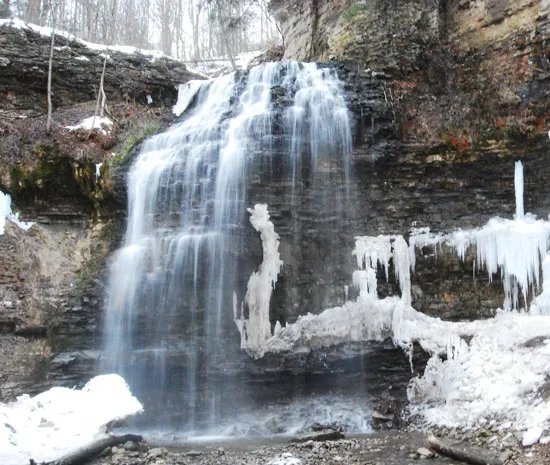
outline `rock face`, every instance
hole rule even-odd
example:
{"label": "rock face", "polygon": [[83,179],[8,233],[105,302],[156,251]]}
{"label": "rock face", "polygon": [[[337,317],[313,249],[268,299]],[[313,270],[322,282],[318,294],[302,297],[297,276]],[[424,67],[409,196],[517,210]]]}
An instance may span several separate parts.
{"label": "rock face", "polygon": [[[54,107],[95,100],[103,67],[104,55],[108,54],[105,76],[105,91],[109,100],[117,100],[127,99],[145,104],[149,94],[153,104],[168,106],[173,105],[177,96],[177,85],[198,76],[188,70],[182,63],[168,58],[155,58],[137,53],[131,54],[113,50],[102,51],[90,48],[81,42],[57,35],[55,43],[52,83]],[[29,28],[20,28],[4,26],[0,28],[0,47],[2,51],[0,59],[0,68],[2,72],[0,95],[2,102],[0,108],[7,109],[12,108],[42,110],[46,109],[46,89],[50,40]]]}
{"label": "rock face", "polygon": [[[286,57],[305,60],[336,59],[353,120],[354,150],[350,158],[354,178],[342,219],[324,216],[322,197],[324,185],[309,186],[304,172],[305,199],[292,199],[287,171],[280,166],[278,148],[265,156],[272,169],[251,175],[247,203],[267,203],[281,243],[280,252],[284,264],[271,301],[271,321],[294,322],[299,315],[344,303],[355,265],[351,255],[354,235],[409,234],[410,228],[428,226],[438,233],[479,226],[495,215],[511,217],[514,211],[513,162],[520,157],[525,166],[526,210],[545,217],[550,210],[550,171],[545,160],[548,148],[549,102],[548,2],[516,1],[374,0],[367,2],[315,0],[304,2],[272,0],[271,7],[285,34]],[[175,102],[174,85],[192,76],[181,66],[170,62],[152,63],[142,57],[116,57],[117,65],[107,67],[106,93],[114,99],[120,134],[107,137],[67,134],[60,126],[54,143],[27,122],[14,119],[23,109],[30,115],[44,112],[45,62],[27,57],[47,55],[48,42],[34,37],[32,32],[0,29],[0,84],[0,113],[10,118],[1,123],[0,158],[7,163],[0,167],[0,188],[13,194],[15,205],[40,226],[25,235],[11,224],[0,241],[0,253],[7,258],[1,266],[0,357],[11,357],[2,373],[0,397],[6,400],[21,392],[41,390],[45,383],[73,383],[94,368],[99,344],[103,290],[101,277],[109,254],[116,246],[124,213],[124,175],[128,158],[119,163],[119,185],[107,182],[107,172],[95,180],[95,165],[121,149],[120,140],[138,127],[134,114],[143,115],[162,125],[167,116],[159,109],[144,108],[126,100],[142,101],[152,94],[154,104]],[[413,305],[420,311],[450,320],[484,316],[503,302],[499,282],[490,283],[484,274],[472,280],[472,256],[463,263],[445,247],[435,255],[430,249],[419,255],[413,281]],[[327,366],[324,352],[288,360],[275,358],[252,364],[244,355],[231,367],[213,367],[221,374],[227,369],[237,378],[245,371],[257,394],[272,378],[288,375],[288,379],[339,372],[344,361],[336,347]],[[73,43],[56,53],[59,59],[54,85],[57,105],[94,99],[94,83],[99,81],[102,57]],[[245,238],[247,260],[239,283],[243,288],[251,271],[261,263],[262,251],[259,237],[244,216],[237,223]],[[394,355],[384,365],[388,372],[399,371],[395,397],[402,399],[410,372],[402,355]],[[78,122],[74,108],[57,114],[60,125]],[[381,288],[381,296],[399,292],[392,279]],[[185,359],[173,360],[174,377],[185,369]],[[285,96],[274,89],[275,105],[285,107]],[[61,190],[54,187],[57,172],[64,173]],[[93,104],[83,104],[79,114],[93,111]],[[295,214],[302,220],[298,229],[291,219]],[[74,59],[85,55],[89,62]]]}
{"label": "rock face", "polygon": [[[5,234],[0,237],[0,356],[3,368],[0,377],[0,401],[9,400],[24,392],[35,393],[58,384],[74,386],[89,378],[95,371],[100,347],[105,273],[108,257],[115,249],[122,234],[125,211],[124,195],[116,194],[125,189],[124,172],[129,162],[131,148],[148,134],[159,130],[171,120],[170,107],[176,100],[176,86],[194,76],[182,64],[169,59],[153,60],[149,57],[112,52],[106,68],[105,89],[110,116],[116,120],[114,129],[106,134],[82,130],[72,132],[64,128],[94,114],[96,88],[99,82],[103,62],[99,52],[88,48],[78,42],[57,36],[53,65],[54,114],[52,136],[45,135],[46,82],[50,39],[25,28],[19,29],[3,25],[0,29],[0,190],[12,196],[12,207],[24,220],[36,222],[27,233],[8,221]],[[153,102],[148,106],[146,95],[152,95]]]}
{"label": "rock face", "polygon": [[[547,131],[550,124],[547,86],[548,80],[548,2],[502,2],[487,0],[451,2],[435,0],[399,1],[392,2],[372,0],[367,2],[316,0],[301,3],[273,0],[270,7],[284,34],[286,58],[313,60],[334,59],[349,63],[340,72],[347,90],[355,120],[353,166],[357,181],[354,200],[357,213],[346,225],[358,235],[407,234],[411,227],[430,226],[432,230],[444,232],[483,225],[492,215],[511,217],[514,211],[513,178],[513,160],[520,159],[524,162],[526,183],[526,210],[545,217],[550,209],[547,189],[549,173],[543,160],[548,147]],[[437,256],[419,257],[417,269],[413,277],[413,304],[421,311],[451,319],[470,317],[481,308],[496,307],[503,302],[498,285],[490,285],[482,275],[474,285],[470,271],[472,262],[460,263],[449,250]],[[393,293],[396,287],[388,286],[386,290]]]}

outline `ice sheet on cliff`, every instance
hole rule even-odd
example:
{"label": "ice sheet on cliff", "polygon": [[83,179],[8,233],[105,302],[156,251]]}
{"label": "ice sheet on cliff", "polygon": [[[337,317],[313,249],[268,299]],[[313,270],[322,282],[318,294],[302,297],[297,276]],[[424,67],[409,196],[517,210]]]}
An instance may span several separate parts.
{"label": "ice sheet on cliff", "polygon": [[[521,165],[516,165],[516,214],[513,220],[494,218],[481,228],[457,231],[447,235],[431,233],[428,228],[413,231],[408,244],[402,236],[357,237],[354,251],[359,269],[353,273],[353,282],[359,293],[357,300],[325,311],[318,315],[302,315],[296,322],[282,327],[277,323],[273,332],[253,355],[257,357],[269,352],[306,351],[348,342],[382,340],[389,337],[407,352],[415,341],[432,355],[423,377],[413,378],[408,391],[412,413],[420,415],[427,423],[447,426],[476,427],[495,419],[497,424],[523,431],[527,442],[538,433],[550,428],[550,399],[545,400],[542,394],[547,384],[550,370],[550,258],[547,254],[550,243],[550,221],[539,220],[532,215],[523,213],[523,173]],[[416,248],[437,247],[444,244],[455,249],[460,258],[464,258],[468,249],[474,246],[477,256],[476,269],[492,275],[500,272],[505,292],[504,310],[497,310],[494,318],[469,322],[451,322],[428,316],[411,307],[411,273],[414,269]],[[388,280],[391,261],[402,296],[379,299],[377,295],[376,269],[381,266]],[[249,339],[256,326],[250,324],[247,328]],[[541,267],[543,271],[541,294],[540,274]],[[530,295],[535,297],[528,306]]]}
{"label": "ice sheet on cliff", "polygon": [[112,374],[98,376],[89,381],[82,390],[55,387],[34,397],[26,395],[20,396],[14,403],[0,404],[0,462],[4,465],[15,465],[28,464],[31,457],[38,463],[54,460],[74,452],[107,436],[107,424],[119,421],[142,412],[142,406],[130,392],[125,382],[120,376]]}
{"label": "ice sheet on cliff", "polygon": [[19,219],[19,213],[13,213],[11,207],[11,198],[9,194],[5,194],[0,191],[0,236],[4,234],[5,228],[5,221],[8,220],[12,222],[25,231],[27,231],[31,228],[34,223],[30,222],[24,222]]}

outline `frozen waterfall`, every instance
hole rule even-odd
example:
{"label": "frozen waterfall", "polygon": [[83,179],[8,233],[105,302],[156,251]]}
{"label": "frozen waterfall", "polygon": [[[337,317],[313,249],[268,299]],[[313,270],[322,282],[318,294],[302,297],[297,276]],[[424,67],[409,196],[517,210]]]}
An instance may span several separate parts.
{"label": "frozen waterfall", "polygon": [[[335,207],[341,209],[346,196],[351,135],[349,119],[340,84],[334,69],[293,62],[264,64],[245,73],[234,73],[196,87],[187,104],[191,104],[180,121],[168,130],[145,141],[128,177],[128,222],[124,243],[112,262],[106,306],[103,370],[113,370],[125,376],[136,395],[144,402],[146,413],[154,411],[160,423],[170,422],[191,430],[209,427],[219,422],[221,411],[242,402],[239,381],[232,377],[230,367],[238,355],[238,332],[233,319],[233,293],[242,301],[249,273],[243,273],[239,255],[244,248],[243,230],[247,221],[247,185],[256,167],[268,172],[273,163],[269,154],[276,138],[283,141],[285,154],[278,164],[291,173],[293,193],[302,187],[302,174],[322,186],[327,165],[337,164],[345,177],[336,196]],[[281,96],[282,108],[274,108],[274,92]]]}

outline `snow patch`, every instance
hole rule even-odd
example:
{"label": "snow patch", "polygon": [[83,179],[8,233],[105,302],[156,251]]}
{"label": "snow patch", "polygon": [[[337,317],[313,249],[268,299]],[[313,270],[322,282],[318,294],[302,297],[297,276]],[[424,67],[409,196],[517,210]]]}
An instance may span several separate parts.
{"label": "snow patch", "polygon": [[61,387],[56,387],[34,397],[26,395],[20,396],[14,403],[0,404],[0,458],[3,465],[20,465],[34,459],[37,463],[53,461],[78,450],[108,436],[108,423],[121,421],[142,412],[142,406],[130,392],[126,383],[120,376],[112,374],[95,377],[80,391]]}
{"label": "snow patch", "polygon": [[92,116],[81,121],[77,125],[71,126],[66,126],[65,128],[73,131],[82,129],[91,131],[94,130],[99,130],[103,134],[107,135],[110,131],[113,124],[113,121],[106,117]]}
{"label": "snow patch", "polygon": [[7,194],[5,194],[0,191],[0,235],[4,234],[5,226],[5,221],[8,216],[11,215],[11,197]]}
{"label": "snow patch", "polygon": [[523,447],[528,447],[537,443],[538,442],[540,437],[542,436],[543,432],[542,428],[536,427],[530,429],[523,434],[522,443]]}

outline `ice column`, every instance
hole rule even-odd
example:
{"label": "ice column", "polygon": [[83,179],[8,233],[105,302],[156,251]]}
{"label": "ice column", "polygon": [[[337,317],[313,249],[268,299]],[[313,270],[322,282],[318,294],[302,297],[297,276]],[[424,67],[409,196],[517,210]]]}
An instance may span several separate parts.
{"label": "ice column", "polygon": [[269,219],[269,213],[266,204],[256,204],[254,208],[247,211],[251,214],[250,221],[255,230],[260,233],[263,247],[263,260],[258,271],[253,273],[249,279],[245,298],[249,313],[248,319],[244,319],[244,309],[241,305],[241,314],[237,316],[238,310],[234,296],[234,314],[235,322],[241,335],[241,348],[246,350],[252,355],[258,357],[263,356],[264,344],[271,336],[271,330],[269,316],[269,308],[272,292],[283,263],[278,252],[279,244],[279,235],[275,232],[273,223]]}
{"label": "ice column", "polygon": [[514,179],[515,193],[516,209],[515,220],[524,220],[524,186],[523,167],[521,161],[517,161],[515,164],[515,174]]}

